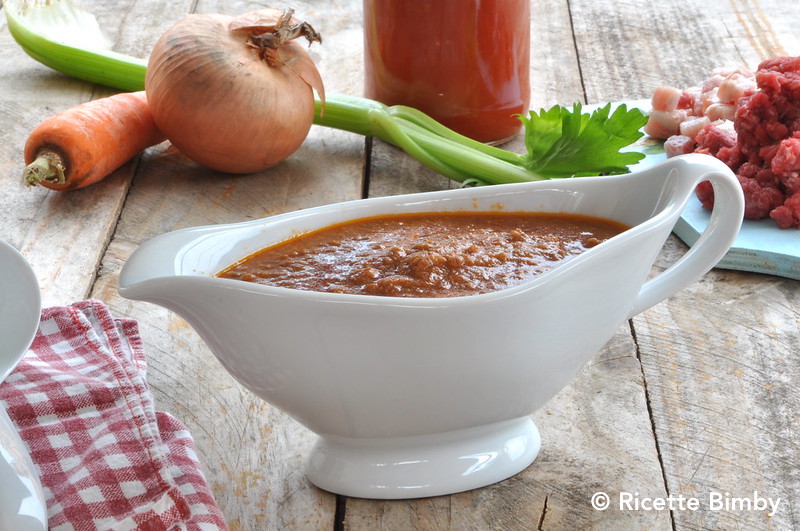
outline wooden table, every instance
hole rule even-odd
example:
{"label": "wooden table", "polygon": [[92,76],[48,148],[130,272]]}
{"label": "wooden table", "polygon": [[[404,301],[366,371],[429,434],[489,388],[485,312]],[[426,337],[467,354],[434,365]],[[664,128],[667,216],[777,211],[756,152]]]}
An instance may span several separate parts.
{"label": "wooden table", "polygon": [[[116,289],[120,268],[137,245],[161,233],[188,226],[246,220],[343,200],[451,187],[455,185],[386,143],[315,126],[299,151],[279,166],[257,175],[230,176],[203,169],[161,146],[151,149],[101,183],[76,192],[60,193],[21,186],[22,146],[28,133],[48,115],[77,103],[110,94],[110,90],[59,75],[29,58],[11,39],[2,16],[0,26],[0,236],[23,252],[39,276],[45,305],[64,305],[84,298],[100,298],[118,316],[138,319],[149,360],[149,381],[158,408],[176,415],[191,431],[213,492],[232,529],[800,529],[800,331],[800,283],[783,278],[715,269],[688,289],[630,320],[586,366],[574,383],[533,415],[543,436],[543,449],[534,464],[515,477],[484,489],[431,499],[386,502],[338,497],[313,487],[303,476],[303,459],[315,437],[282,412],[256,398],[232,380],[185,321],[162,308],[121,298]],[[800,4],[794,1],[758,0],[643,2],[628,0],[538,0],[533,3],[532,44],[532,108],[646,98],[658,84],[690,87],[719,65],[755,65],[764,57],[800,53]],[[120,51],[145,58],[162,31],[189,11],[237,14],[259,7],[251,2],[195,0],[122,0],[114,2],[85,1]],[[330,92],[361,95],[363,74],[360,0],[303,0],[293,5],[324,34],[324,45],[311,48]],[[711,507],[710,496],[752,498],[754,493],[782,501],[776,512]],[[638,499],[699,498],[696,511],[676,504],[664,510],[619,507],[618,500],[625,492]],[[684,244],[672,237],[653,268],[660,270],[686,250]],[[613,504],[607,511],[594,510],[590,502],[595,492],[607,492]],[[518,139],[507,148],[522,150]]]}

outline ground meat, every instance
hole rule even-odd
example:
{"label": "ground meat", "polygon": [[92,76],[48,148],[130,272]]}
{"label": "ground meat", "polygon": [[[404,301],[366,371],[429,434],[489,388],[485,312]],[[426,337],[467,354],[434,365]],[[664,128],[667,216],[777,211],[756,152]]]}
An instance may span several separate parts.
{"label": "ground meat", "polygon": [[[733,121],[724,119],[714,120],[703,126],[694,139],[694,151],[713,155],[727,164],[737,175],[745,195],[745,217],[749,219],[773,218],[780,228],[800,227],[800,57],[779,57],[762,62],[754,76],[756,88],[752,89],[748,84],[751,80],[746,71],[737,70],[730,74],[718,71],[702,85],[701,98],[704,116],[711,118],[707,112],[719,104],[713,100],[721,94],[727,100],[736,97]],[[705,208],[713,208],[713,189],[707,181],[698,186],[696,193]],[[683,138],[667,139],[664,146],[669,156],[685,152],[688,148]],[[730,101],[722,101],[726,105],[731,105]]]}
{"label": "ground meat", "polygon": [[786,190],[787,194],[792,195],[800,192],[800,132],[795,132],[792,137],[786,139],[781,141],[771,162],[772,171],[777,177]]}
{"label": "ground meat", "polygon": [[792,134],[800,129],[800,57],[780,57],[762,62],[756,75],[758,86],[762,93],[767,94],[775,107],[778,111],[780,122],[787,126]]}
{"label": "ground meat", "polygon": [[712,185],[710,181],[702,181],[696,188],[696,194],[701,203],[704,208],[709,210],[713,209],[714,201],[714,194]]}
{"label": "ground meat", "polygon": [[762,185],[757,178],[749,178],[738,176],[738,178],[743,190],[745,198],[745,208],[744,217],[748,219],[762,219],[768,217],[773,210],[783,204],[784,200],[784,193],[777,188]]}
{"label": "ground meat", "polygon": [[777,207],[770,212],[770,217],[775,220],[779,227],[783,229],[800,226],[800,193],[795,193],[784,201],[783,205]]}
{"label": "ground meat", "polygon": [[733,148],[737,142],[737,136],[735,131],[728,131],[714,124],[708,124],[697,134],[696,138],[697,146],[696,151],[716,156],[722,148]]}
{"label": "ground meat", "polygon": [[735,131],[722,125],[716,123],[712,123],[707,125],[697,134],[694,152],[712,155],[726,163],[735,172],[745,162],[745,158],[742,152],[741,147],[737,142],[737,135]]}
{"label": "ground meat", "polygon": [[780,121],[780,112],[766,92],[759,92],[744,100],[737,110],[734,122],[736,131],[738,135],[738,141],[742,147],[743,152],[750,154],[758,151],[761,147],[773,144],[787,137],[789,133],[788,127]]}

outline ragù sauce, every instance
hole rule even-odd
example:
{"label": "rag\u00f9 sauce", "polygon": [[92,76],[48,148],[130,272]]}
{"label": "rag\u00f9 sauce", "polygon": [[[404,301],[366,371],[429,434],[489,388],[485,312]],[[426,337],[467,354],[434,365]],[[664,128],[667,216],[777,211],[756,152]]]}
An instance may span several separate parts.
{"label": "rag\u00f9 sauce", "polygon": [[401,297],[454,297],[490,292],[518,285],[570,259],[627,229],[625,225],[610,220],[574,215],[533,213],[467,212],[392,215],[354,220],[306,233],[261,250],[218,273],[219,277],[302,290]]}

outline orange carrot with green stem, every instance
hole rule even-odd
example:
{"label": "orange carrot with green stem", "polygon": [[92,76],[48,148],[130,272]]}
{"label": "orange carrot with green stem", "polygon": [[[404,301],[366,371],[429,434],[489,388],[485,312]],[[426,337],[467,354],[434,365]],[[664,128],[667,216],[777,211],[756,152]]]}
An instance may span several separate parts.
{"label": "orange carrot with green stem", "polygon": [[130,93],[122,93],[84,103],[58,113],[47,119],[32,131],[26,143],[24,151],[26,166],[22,179],[29,186],[37,184],[58,191],[78,189],[101,180],[146,148],[161,142],[165,139],[153,120],[144,91]]}

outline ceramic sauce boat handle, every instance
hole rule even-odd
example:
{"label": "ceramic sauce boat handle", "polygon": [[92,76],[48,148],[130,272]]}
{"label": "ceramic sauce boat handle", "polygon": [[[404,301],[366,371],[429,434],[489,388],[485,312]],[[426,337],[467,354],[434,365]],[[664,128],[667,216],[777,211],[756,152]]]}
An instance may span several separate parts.
{"label": "ceramic sauce boat handle", "polygon": [[634,316],[664,300],[696,281],[717,264],[729,249],[739,232],[744,215],[744,200],[741,186],[732,171],[720,161],[709,156],[690,155],[685,157],[688,162],[687,171],[694,179],[691,191],[699,183],[707,180],[712,183],[714,191],[714,205],[706,228],[689,251],[664,271],[645,283],[640,290],[629,318]]}

